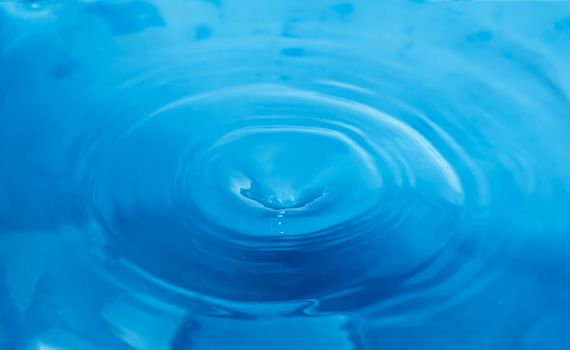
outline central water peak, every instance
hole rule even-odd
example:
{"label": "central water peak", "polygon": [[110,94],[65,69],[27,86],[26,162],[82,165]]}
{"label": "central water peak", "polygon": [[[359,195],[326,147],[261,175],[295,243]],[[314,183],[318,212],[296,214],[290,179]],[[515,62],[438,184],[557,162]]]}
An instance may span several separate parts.
{"label": "central water peak", "polygon": [[[229,226],[239,222],[240,232],[245,228],[252,231],[269,232],[269,225],[266,220],[285,210],[295,214],[288,217],[288,223],[293,233],[336,225],[338,219],[362,210],[371,191],[377,190],[381,184],[381,177],[372,156],[359,145],[339,130],[314,126],[269,124],[235,129],[218,139],[197,163],[203,175],[194,183],[192,197],[206,214],[218,218],[223,215]],[[295,225],[290,221],[305,217],[303,224]]]}
{"label": "central water peak", "polygon": [[245,197],[255,201],[267,208],[275,210],[294,209],[302,208],[320,198],[323,194],[324,190],[320,189],[304,189],[298,190],[292,187],[288,184],[277,184],[265,185],[255,181],[251,183],[249,188],[241,188],[240,193]]}

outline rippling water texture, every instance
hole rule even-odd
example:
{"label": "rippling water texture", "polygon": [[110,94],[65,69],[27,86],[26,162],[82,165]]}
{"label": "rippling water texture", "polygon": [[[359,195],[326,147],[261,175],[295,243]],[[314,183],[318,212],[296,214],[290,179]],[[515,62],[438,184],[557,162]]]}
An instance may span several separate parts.
{"label": "rippling water texture", "polygon": [[0,1],[0,349],[64,350],[201,349],[435,349],[570,349],[570,3],[372,1],[138,0],[102,1],[4,1]]}

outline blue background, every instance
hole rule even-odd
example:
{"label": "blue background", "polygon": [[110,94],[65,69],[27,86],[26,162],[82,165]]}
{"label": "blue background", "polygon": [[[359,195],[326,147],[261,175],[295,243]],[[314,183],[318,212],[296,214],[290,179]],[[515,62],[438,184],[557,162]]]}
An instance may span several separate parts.
{"label": "blue background", "polygon": [[570,4],[563,2],[505,2],[172,0],[48,1],[0,1],[0,349],[383,349],[569,349],[570,343]]}

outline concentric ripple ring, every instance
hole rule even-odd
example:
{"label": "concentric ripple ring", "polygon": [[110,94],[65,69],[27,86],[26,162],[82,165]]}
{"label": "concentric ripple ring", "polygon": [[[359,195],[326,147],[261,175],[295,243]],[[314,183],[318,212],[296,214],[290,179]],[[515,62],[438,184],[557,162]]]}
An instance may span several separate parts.
{"label": "concentric ripple ring", "polygon": [[[352,286],[366,279],[399,275],[415,269],[437,253],[452,235],[464,196],[459,178],[441,154],[421,135],[397,119],[373,107],[316,91],[300,90],[281,85],[250,85],[204,93],[178,100],[160,108],[130,127],[117,138],[97,165],[99,175],[93,196],[94,204],[113,244],[133,263],[173,285],[222,297],[252,300],[287,300],[315,297],[341,285]],[[185,266],[186,274],[170,275],[177,265]],[[195,274],[206,277],[212,282],[205,286]]]}

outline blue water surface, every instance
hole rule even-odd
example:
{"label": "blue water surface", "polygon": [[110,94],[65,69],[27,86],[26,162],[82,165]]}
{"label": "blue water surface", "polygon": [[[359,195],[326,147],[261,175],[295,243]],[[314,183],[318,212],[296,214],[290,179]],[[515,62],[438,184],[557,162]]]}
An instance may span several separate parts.
{"label": "blue water surface", "polygon": [[570,348],[570,2],[478,2],[342,0],[114,0],[0,0],[0,350],[34,350],[339,349],[406,350],[499,349],[566,350]]}

